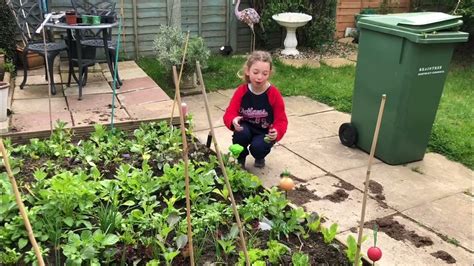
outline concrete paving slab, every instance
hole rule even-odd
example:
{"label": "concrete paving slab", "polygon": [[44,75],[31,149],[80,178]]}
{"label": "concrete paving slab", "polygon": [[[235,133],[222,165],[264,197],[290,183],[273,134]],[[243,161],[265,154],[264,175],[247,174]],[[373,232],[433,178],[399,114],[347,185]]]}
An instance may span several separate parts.
{"label": "concrete paving slab", "polygon": [[[127,111],[132,119],[161,119],[170,118],[171,114],[171,109],[173,104],[173,100],[166,100],[168,101],[163,101],[143,104],[139,105],[133,105],[125,107]],[[177,109],[174,114],[174,118],[179,116]]]}
{"label": "concrete paving slab", "polygon": [[[147,77],[147,75],[143,70],[139,69],[128,69],[120,70],[119,68],[119,76],[122,81],[130,79],[133,79],[143,77]],[[104,77],[106,78],[108,82],[113,82],[113,78],[110,73],[111,72],[102,72],[104,73]]]}
{"label": "concrete paving slab", "polygon": [[138,105],[147,103],[165,101],[170,99],[166,93],[162,89],[158,87],[153,87],[155,88],[151,88],[135,91],[131,91],[126,93],[122,93],[117,95],[123,105],[127,106],[132,105]]}
{"label": "concrete paving slab", "polygon": [[[66,97],[70,111],[75,112],[82,112],[94,110],[100,110],[104,109],[111,108],[112,100],[112,94],[88,94],[83,96],[83,100],[78,100],[76,96],[68,96]],[[115,108],[120,108],[120,103],[116,97],[115,102]]]}
{"label": "concrete paving slab", "polygon": [[[45,66],[37,68],[36,69],[32,69],[27,71],[28,79],[30,76],[43,75],[45,74]],[[23,69],[18,69],[17,72],[17,78],[23,77],[24,76],[24,72]]]}
{"label": "concrete paving slab", "polygon": [[[226,109],[231,99],[217,92],[210,92],[212,93],[207,93],[207,98],[210,105],[210,106],[214,106],[217,107],[223,111]],[[200,95],[195,95],[182,97],[182,101],[188,104],[188,107],[191,112],[194,110],[190,109],[194,106],[205,106],[204,97],[202,94],[198,94]]]}
{"label": "concrete paving slab", "polygon": [[[414,231],[418,236],[430,238],[434,244],[427,246],[417,247],[408,240],[397,240],[389,236],[385,233],[379,231],[377,235],[377,246],[382,249],[383,254],[381,259],[376,263],[379,265],[442,265],[450,264],[445,261],[435,257],[430,254],[439,251],[445,251],[456,260],[455,265],[472,265],[473,259],[473,254],[461,248],[444,241],[438,236],[432,232],[401,216],[395,216],[394,220],[404,226],[407,231]],[[369,247],[373,246],[374,241],[373,236],[373,230],[364,227],[363,234],[368,237],[366,241],[362,243],[361,250],[365,257]],[[357,240],[357,233],[353,233],[346,231],[337,236],[344,242],[349,234],[353,235]]]}
{"label": "concrete paving slab", "polygon": [[474,198],[463,193],[459,193],[454,195],[444,198],[404,211],[403,214],[430,228],[436,232],[458,241],[460,245],[474,252],[474,236],[473,227],[474,221],[473,204]]}
{"label": "concrete paving slab", "polygon": [[326,131],[331,132],[331,136],[338,136],[339,128],[343,123],[350,122],[351,117],[350,114],[345,113],[337,111],[329,111],[327,112],[323,112],[312,115],[303,116],[302,118],[316,125],[321,128],[325,129]]}
{"label": "concrete paving slab", "polygon": [[333,131],[325,129],[318,124],[313,123],[307,118],[308,116],[301,117],[297,116],[288,116],[288,126],[287,131],[283,138],[281,139],[280,144],[284,145],[297,142],[302,142],[304,141],[311,142],[316,139],[325,138],[336,135]]}
{"label": "concrete paving slab", "polygon": [[[220,151],[225,154],[229,152],[228,147],[233,144],[232,143],[232,136],[233,132],[228,129],[224,126],[219,126],[221,127],[215,127],[214,130],[216,136]],[[208,135],[209,134],[209,130],[205,129],[207,130],[194,131],[194,134],[199,141],[204,144],[206,144]],[[211,148],[214,152],[215,150],[213,141],[211,144]]]}
{"label": "concrete paving slab", "polygon": [[[27,85],[29,86],[25,86],[23,90],[18,86],[15,86],[13,97],[14,100],[27,99],[47,98],[48,97],[48,93],[49,85]],[[63,89],[63,85],[57,84],[56,83],[56,88],[57,92],[56,95],[52,95],[50,96],[56,98],[59,97],[64,97]]]}
{"label": "concrete paving slab", "polygon": [[435,153],[427,153],[422,161],[407,164],[407,167],[413,170],[424,174],[430,176],[442,178],[446,178],[446,181],[453,180],[454,182],[457,180],[452,177],[471,179],[474,185],[474,171],[457,162],[450,161],[445,157],[439,154]]}
{"label": "concrete paving slab", "polygon": [[331,67],[336,68],[353,65],[357,64],[356,63],[347,59],[343,58],[325,58],[327,59],[322,59],[321,62],[322,63],[326,65]]}
{"label": "concrete paving slab", "polygon": [[[353,148],[349,148],[341,144],[338,137],[328,137],[330,138],[316,139],[309,142],[305,141],[286,144],[284,146],[309,161],[310,161],[324,170],[333,173],[344,170],[366,166],[368,162],[368,154],[358,149]],[[373,164],[380,163],[379,159],[375,159]]]}
{"label": "concrete paving slab", "polygon": [[352,61],[356,62],[357,60],[358,53],[356,52],[352,53],[347,56],[347,60],[348,59]]}
{"label": "concrete paving slab", "polygon": [[[12,102],[12,109],[13,113],[18,114],[27,114],[49,112],[49,102],[48,98],[41,98],[39,99],[22,99],[16,100]],[[66,101],[64,97],[59,97],[57,98],[51,98],[51,108],[52,112],[58,112],[67,111],[67,106]]]}
{"label": "concrete paving slab", "polygon": [[[79,112],[71,112],[73,120],[75,126],[87,126],[95,124],[110,124],[111,120],[111,109],[98,109],[98,110]],[[126,111],[119,108],[114,110],[114,122],[128,121],[130,118]]]}
{"label": "concrete paving slab", "polygon": [[[445,176],[440,177],[430,176],[417,172],[406,166],[393,166],[382,163],[379,163],[372,166],[370,180],[377,182],[383,189],[383,194],[385,197],[385,202],[391,207],[401,211],[416,207],[447,196],[462,192],[472,186],[472,182],[469,178],[453,176],[447,179]],[[358,168],[334,173],[341,178],[362,190],[363,189],[367,167],[363,166]],[[377,195],[369,192],[372,195]]]}
{"label": "concrete paving slab", "polygon": [[[27,113],[19,114],[17,113],[12,115],[12,132],[30,132],[46,130],[50,130],[50,117],[48,112],[44,112]],[[72,124],[71,116],[70,112],[66,111],[59,112],[55,112],[51,114],[53,122],[53,129],[56,124],[57,119],[67,123],[67,127],[72,127],[73,123]]]}
{"label": "concrete paving slab", "polygon": [[[92,94],[112,94],[112,90],[108,82],[104,80],[99,82],[92,82],[88,80],[87,84],[82,89],[82,91],[83,95]],[[77,84],[71,84],[71,86],[64,89],[64,92],[65,96],[78,96],[79,94],[79,89]]]}
{"label": "concrete paving slab", "polygon": [[[204,106],[200,107],[201,106],[191,105],[188,103],[189,113],[193,115],[194,130],[197,131],[207,129],[209,129],[209,124],[206,111]],[[218,108],[213,106],[210,107],[211,119],[214,127],[219,127],[224,125],[223,118],[224,112]]]}
{"label": "concrete paving slab", "polygon": [[283,59],[279,59],[286,65],[289,65],[298,68],[304,67],[315,68],[320,68],[320,64],[318,60],[312,59],[297,59],[285,58],[281,58]]}
{"label": "concrete paving slab", "polygon": [[233,95],[236,89],[237,88],[232,88],[230,89],[223,89],[216,91],[219,93],[229,98],[229,102],[230,100],[230,99]]}
{"label": "concrete paving slab", "polygon": [[[182,101],[186,103],[188,107],[188,112],[193,115],[194,131],[199,131],[205,129],[209,129],[209,124],[206,110],[204,101],[201,94],[192,96],[183,97]],[[223,116],[224,112],[220,109],[212,104],[210,104],[210,108],[211,118],[214,127],[219,127],[224,125],[223,120]],[[225,97],[219,94],[215,93],[216,94],[209,94],[207,99],[225,99]]]}
{"label": "concrete paving slab", "polygon": [[[316,212],[326,217],[326,225],[328,226],[333,223],[337,223],[339,226],[339,231],[344,231],[349,229],[358,225],[362,206],[363,194],[360,190],[354,189],[350,190],[341,188],[341,181],[335,177],[326,175],[309,181],[306,186],[309,191],[314,191],[313,194],[321,198],[320,200],[313,200],[303,205],[308,212]],[[376,201],[368,197],[366,208],[366,220],[370,220],[387,216],[395,213],[395,210],[383,207]],[[334,202],[328,199],[324,199],[324,197],[332,195],[342,189],[347,194],[347,198],[345,200],[338,202]]]}
{"label": "concrete paving slab", "polygon": [[246,163],[246,167],[248,171],[260,177],[264,186],[268,187],[277,186],[280,181],[280,175],[283,171],[287,170],[298,179],[294,181],[296,182],[308,181],[326,174],[326,173],[316,166],[307,161],[303,160],[297,155],[282,146],[277,144],[272,149],[271,153],[266,158],[266,166],[263,168],[258,168],[254,167],[254,159],[251,155],[247,157]]}
{"label": "concrete paving slab", "polygon": [[[128,60],[126,61],[119,61],[118,63],[119,67],[119,71],[121,68],[126,69],[140,68],[136,63],[134,60]],[[104,72],[109,70],[107,63],[101,63],[100,66]]]}
{"label": "concrete paving slab", "polygon": [[[101,72],[89,72],[88,75],[87,80],[87,84],[89,84],[91,82],[100,82],[107,81],[105,78],[103,73]],[[61,73],[62,82],[65,84],[67,83],[68,77],[68,73]],[[75,80],[71,77],[71,85],[72,85],[76,84]]]}
{"label": "concrete paving slab", "polygon": [[128,91],[132,91],[150,88],[157,87],[159,87],[155,82],[154,80],[147,76],[148,77],[144,77],[133,79],[124,80],[122,85],[118,91],[117,89],[117,93],[123,93]]}
{"label": "concrete paving slab", "polygon": [[325,104],[320,103],[309,98],[304,96],[291,96],[289,97],[284,97],[285,106],[286,110],[287,116],[300,116],[318,113],[333,110],[335,109]]}
{"label": "concrete paving slab", "polygon": [[[45,78],[44,71],[42,75],[34,75],[32,76],[28,75],[26,83],[26,85],[43,85],[48,84],[48,82]],[[54,74],[54,78],[55,84],[60,84],[61,82],[61,76],[58,74]],[[21,77],[19,77],[15,79],[15,85],[18,86],[22,84],[23,78]]]}

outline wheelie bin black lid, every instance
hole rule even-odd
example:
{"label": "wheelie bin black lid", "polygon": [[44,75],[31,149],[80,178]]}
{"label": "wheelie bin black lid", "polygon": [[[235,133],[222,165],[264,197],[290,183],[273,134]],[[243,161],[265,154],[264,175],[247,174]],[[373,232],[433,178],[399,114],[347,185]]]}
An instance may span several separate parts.
{"label": "wheelie bin black lid", "polygon": [[457,31],[458,27],[462,25],[461,16],[455,16],[439,12],[419,12],[415,13],[405,13],[374,16],[364,16],[359,19],[357,26],[363,28],[403,37],[417,43],[441,43],[462,42],[466,42],[469,34],[464,32]]}

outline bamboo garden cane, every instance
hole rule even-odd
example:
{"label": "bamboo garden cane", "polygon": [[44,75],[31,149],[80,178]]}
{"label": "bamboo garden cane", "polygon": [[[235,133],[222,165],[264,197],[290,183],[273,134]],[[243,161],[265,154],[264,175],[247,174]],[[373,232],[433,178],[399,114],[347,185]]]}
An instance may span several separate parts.
{"label": "bamboo garden cane", "polygon": [[379,131],[384,110],[385,103],[386,99],[386,95],[383,93],[382,97],[376,125],[372,143],[368,162],[368,166],[366,174],[364,191],[363,198],[360,223],[359,225],[357,245],[354,263],[355,266],[358,266],[359,257],[360,253],[363,233],[363,228],[365,217],[368,189],[370,177],[372,162],[373,161],[377,143]]}
{"label": "bamboo garden cane", "polygon": [[19,211],[25,225],[27,231],[28,237],[33,248],[38,261],[38,265],[43,266],[45,265],[40,249],[36,241],[30,222],[23,203],[21,197],[16,181],[11,170],[7,153],[2,138],[0,138],[0,148],[5,167],[15,195],[15,199],[19,209]]}
{"label": "bamboo garden cane", "polygon": [[51,13],[46,15],[44,20],[41,25],[40,25],[36,31],[38,34],[41,30],[42,32],[44,51],[45,55],[44,56],[46,68],[46,72],[48,83],[48,101],[49,113],[50,131],[51,136],[53,133],[52,111],[51,102],[51,78],[49,70],[49,68],[53,66],[49,66],[48,53],[47,49],[45,32],[44,27],[45,23],[48,22],[52,15]]}
{"label": "bamboo garden cane", "polygon": [[[191,212],[190,197],[190,190],[189,171],[188,146],[186,136],[186,130],[184,122],[184,115],[181,108],[178,108],[179,113],[180,117],[180,126],[182,138],[183,146],[184,171],[185,177],[185,189],[186,201],[187,223],[187,230],[189,249],[189,253],[191,265],[194,266],[194,256],[192,236]],[[179,83],[179,78],[177,77],[177,73],[176,66],[173,66],[173,74],[174,80],[177,80],[175,87],[176,88],[176,92],[177,97],[176,98],[179,106],[181,105],[181,101]]]}
{"label": "bamboo garden cane", "polygon": [[[190,190],[189,171],[188,146],[186,136],[186,131],[184,119],[184,115],[181,108],[178,108],[179,113],[180,117],[180,124],[183,146],[184,171],[185,173],[185,187],[186,201],[187,223],[187,232],[189,251],[191,266],[194,266],[194,254],[192,236],[191,211],[190,194]],[[186,37],[186,38],[182,62],[180,70],[179,78],[177,74],[176,66],[173,66],[173,78],[175,82],[175,101],[173,102],[173,106],[172,115],[173,115],[175,103],[176,100],[178,102],[178,106],[181,106],[180,87],[180,83],[184,66],[184,63],[187,51],[189,36],[189,30]],[[172,123],[169,124],[172,125]]]}
{"label": "bamboo garden cane", "polygon": [[[183,67],[184,69],[184,64],[186,56],[188,43],[189,43],[189,39],[190,31],[188,31],[187,34],[185,41],[185,45],[182,59],[180,71],[179,75],[178,82],[181,82]],[[172,124],[174,113],[175,107],[177,99],[177,95],[176,92],[175,92],[172,108],[170,119],[170,125],[172,128]],[[175,88],[177,86],[176,83],[176,79],[174,79],[175,84]],[[179,109],[181,105],[179,103],[178,107]]]}
{"label": "bamboo garden cane", "polygon": [[229,196],[231,201],[232,207],[237,224],[239,229],[240,239],[242,247],[245,257],[246,261],[246,265],[249,266],[250,264],[249,258],[247,250],[245,238],[244,238],[242,226],[239,213],[238,212],[230,183],[227,174],[225,166],[220,151],[215,134],[213,124],[212,125],[210,110],[206,92],[205,86],[202,75],[201,68],[199,61],[196,61],[196,69],[198,77],[201,87],[205,105],[209,125],[211,134],[215,149],[218,159],[224,178],[227,190],[229,191]]}

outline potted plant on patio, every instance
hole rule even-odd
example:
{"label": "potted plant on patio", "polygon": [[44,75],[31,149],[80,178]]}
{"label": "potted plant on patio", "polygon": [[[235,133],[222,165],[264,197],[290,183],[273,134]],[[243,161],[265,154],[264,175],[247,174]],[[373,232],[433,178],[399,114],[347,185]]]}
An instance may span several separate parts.
{"label": "potted plant on patio", "polygon": [[[186,36],[180,29],[168,26],[160,26],[158,33],[154,41],[154,48],[157,59],[171,74],[172,66],[176,65],[179,72],[180,69],[183,55]],[[196,61],[199,61],[202,67],[206,67],[210,52],[209,48],[205,45],[204,40],[200,37],[190,37],[186,54],[182,78],[180,86],[182,94],[187,95],[200,92],[197,89],[196,72]]]}

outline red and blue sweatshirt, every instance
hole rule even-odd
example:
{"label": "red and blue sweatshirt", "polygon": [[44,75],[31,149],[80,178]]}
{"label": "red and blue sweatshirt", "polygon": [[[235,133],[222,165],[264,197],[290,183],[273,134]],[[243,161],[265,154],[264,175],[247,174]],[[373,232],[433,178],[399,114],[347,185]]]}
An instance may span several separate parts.
{"label": "red and blue sweatshirt", "polygon": [[234,130],[232,122],[235,117],[242,116],[242,120],[247,122],[256,128],[268,131],[269,128],[273,128],[277,130],[277,141],[281,140],[286,132],[288,124],[283,98],[277,88],[273,84],[264,92],[258,95],[253,93],[250,89],[248,84],[242,84],[236,90],[227,108],[223,117],[224,122],[227,128]]}

